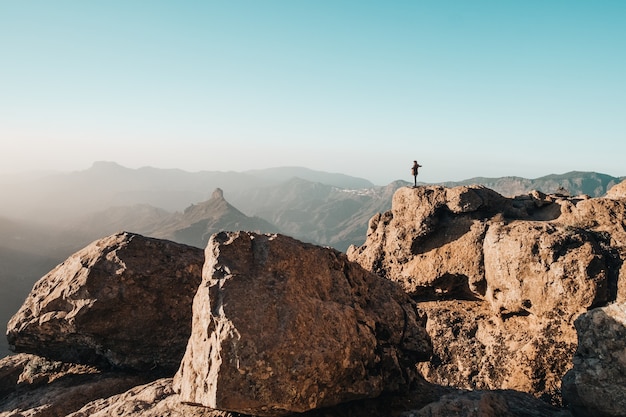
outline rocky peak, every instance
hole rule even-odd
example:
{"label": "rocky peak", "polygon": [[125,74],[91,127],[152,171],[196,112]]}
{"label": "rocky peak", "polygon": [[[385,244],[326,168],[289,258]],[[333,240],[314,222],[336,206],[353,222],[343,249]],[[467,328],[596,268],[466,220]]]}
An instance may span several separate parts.
{"label": "rocky peak", "polygon": [[160,238],[168,239],[202,248],[206,246],[211,235],[221,231],[238,231],[242,230],[266,233],[278,232],[277,227],[261,218],[248,216],[229,203],[224,197],[223,192],[220,188],[216,188],[210,199],[187,207],[183,213],[176,213],[159,225],[151,235]]}
{"label": "rocky peak", "polygon": [[402,285],[420,304],[428,316],[427,328],[433,340],[451,340],[446,346],[435,345],[435,360],[419,367],[430,382],[449,383],[468,389],[497,387],[519,389],[560,402],[560,379],[571,366],[571,358],[576,348],[575,318],[590,309],[624,299],[624,259],[626,259],[625,200],[582,196],[548,195],[536,191],[512,198],[506,198],[491,190],[480,186],[465,186],[450,188],[430,186],[400,189],[394,194],[390,211],[376,215],[370,220],[366,242],[360,247],[351,247],[346,255],[364,267]]}
{"label": "rocky peak", "polygon": [[216,188],[213,192],[211,196],[211,199],[222,199],[224,198],[223,191],[221,188]]}

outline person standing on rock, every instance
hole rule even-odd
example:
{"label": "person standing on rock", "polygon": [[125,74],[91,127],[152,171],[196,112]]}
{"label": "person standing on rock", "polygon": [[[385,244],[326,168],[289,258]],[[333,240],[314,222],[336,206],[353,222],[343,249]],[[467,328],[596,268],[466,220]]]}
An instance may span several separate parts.
{"label": "person standing on rock", "polygon": [[418,174],[418,168],[423,166],[419,165],[417,161],[414,161],[411,171],[414,178],[414,187],[417,187],[416,179]]}

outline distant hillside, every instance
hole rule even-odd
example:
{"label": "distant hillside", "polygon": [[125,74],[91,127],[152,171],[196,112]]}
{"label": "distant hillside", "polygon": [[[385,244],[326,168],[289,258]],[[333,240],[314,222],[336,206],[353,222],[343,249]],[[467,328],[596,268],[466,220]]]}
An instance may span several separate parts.
{"label": "distant hillside", "polygon": [[146,204],[137,204],[130,206],[115,206],[79,217],[67,225],[68,229],[73,231],[78,234],[88,236],[90,240],[94,240],[122,231],[133,231],[139,233],[145,233],[145,231],[154,229],[154,225],[162,223],[172,215],[171,212]]}
{"label": "distant hillside", "polygon": [[263,233],[275,233],[279,231],[277,227],[260,218],[247,216],[230,204],[225,200],[221,189],[216,189],[209,200],[189,206],[181,213],[176,213],[159,223],[151,226],[146,231],[148,235],[159,238],[167,239],[201,248],[205,248],[212,234],[222,231],[237,231],[242,230]]}
{"label": "distant hillside", "polygon": [[261,188],[250,192],[250,199],[255,202],[254,214],[267,220],[279,227],[282,233],[295,237],[301,240],[334,247],[344,252],[351,244],[360,244],[364,241],[369,219],[378,212],[385,211],[391,208],[391,199],[396,189],[407,184],[400,181],[392,183],[385,187],[373,187],[366,189],[344,189],[320,183],[314,183],[297,178],[272,187]]}
{"label": "distant hillside", "polygon": [[163,169],[148,167],[133,169],[127,168],[113,162],[96,162],[89,169],[67,173],[32,175],[27,174],[14,176],[11,180],[4,176],[0,182],[0,193],[3,197],[0,214],[9,217],[44,221],[72,223],[77,218],[115,206],[132,206],[144,204],[170,211],[181,211],[192,204],[209,199],[212,191],[219,187],[228,195],[231,202],[245,212],[255,204],[248,197],[251,190],[274,185],[298,177],[339,187],[363,187],[372,185],[369,181],[341,174],[333,174],[296,167],[249,171],[245,173],[212,171],[188,172],[176,169]]}
{"label": "distant hillside", "polygon": [[307,168],[299,167],[280,167],[261,170],[251,170],[244,173],[256,178],[266,179],[275,182],[283,182],[288,179],[299,178],[311,182],[315,182],[333,186],[340,188],[355,189],[371,188],[375,185],[367,180],[338,173],[330,173],[312,170]]}
{"label": "distant hillside", "polygon": [[579,195],[584,194],[594,197],[598,197],[602,196],[614,185],[623,181],[626,177],[614,177],[604,174],[593,172],[587,172],[573,171],[571,172],[557,175],[553,174],[534,179],[529,179],[518,177],[510,177],[490,178],[478,177],[458,182],[445,182],[441,184],[450,187],[462,185],[480,184],[492,189],[505,196],[511,197],[517,195],[525,194],[533,190],[538,190],[545,193],[566,192],[571,195]]}

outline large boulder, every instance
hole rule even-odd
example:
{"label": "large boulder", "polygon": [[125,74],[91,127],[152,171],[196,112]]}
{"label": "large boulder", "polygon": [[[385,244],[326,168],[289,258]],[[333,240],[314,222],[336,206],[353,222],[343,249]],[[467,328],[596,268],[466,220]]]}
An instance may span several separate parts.
{"label": "large boulder", "polygon": [[599,416],[603,417],[616,416],[624,416],[626,408],[626,303],[617,303],[604,307],[595,309],[580,316],[575,322],[579,342],[574,359],[573,369],[568,372],[563,379],[563,397],[576,416]]}
{"label": "large boulder", "polygon": [[381,278],[348,261],[345,255],[334,250],[304,243],[282,235],[263,235],[243,232],[231,233],[222,232],[213,236],[206,248],[202,282],[193,302],[193,327],[185,355],[174,381],[182,401],[219,409],[257,415],[279,415],[310,410],[361,398],[376,397],[387,391],[395,391],[408,387],[416,377],[415,364],[429,358],[431,351],[430,341],[423,327],[423,317],[414,303],[397,284]]}
{"label": "large boulder", "polygon": [[[626,279],[619,277],[626,277],[626,227],[626,198],[621,198],[619,193],[613,193],[610,198],[599,198],[578,200],[574,199],[566,200],[561,202],[561,215],[554,222],[572,230],[585,230],[592,231],[597,235],[607,259],[611,264],[609,279],[609,290],[616,302],[626,302]],[[617,185],[626,185],[625,181]]]}
{"label": "large boulder", "polygon": [[202,249],[125,232],[100,239],[74,254],[37,282],[21,308],[8,323],[7,336],[10,346],[17,352],[28,352],[67,362],[86,363],[142,370],[159,368],[173,374],[180,364],[191,329],[191,306],[194,295],[201,280],[201,272],[204,258]]}
{"label": "large boulder", "polygon": [[517,315],[532,315],[542,317],[549,315],[557,316],[565,322],[570,323],[581,313],[596,306],[603,305],[616,296],[610,293],[609,277],[611,273],[610,262],[598,234],[582,229],[577,229],[547,222],[527,221],[517,221],[509,224],[495,223],[489,226],[482,243],[483,259],[487,289],[485,296],[493,310],[504,316]]}
{"label": "large boulder", "polygon": [[478,186],[448,188],[436,186],[399,189],[394,195],[390,211],[376,215],[371,219],[366,242],[360,247],[350,247],[347,258],[388,279],[399,283],[417,301],[428,317],[427,329],[433,341],[434,359],[420,364],[419,369],[430,382],[468,389],[520,389],[558,404],[561,400],[560,380],[569,369],[577,343],[574,319],[589,309],[626,298],[626,264],[626,200],[580,196],[548,195],[536,191],[524,196],[506,198],[488,189]]}

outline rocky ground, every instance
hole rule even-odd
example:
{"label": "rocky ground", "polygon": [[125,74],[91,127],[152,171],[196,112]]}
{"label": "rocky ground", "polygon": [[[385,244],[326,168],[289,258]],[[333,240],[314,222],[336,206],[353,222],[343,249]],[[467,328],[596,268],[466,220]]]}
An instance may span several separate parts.
{"label": "rocky ground", "polygon": [[343,253],[282,236],[228,231],[213,235],[205,250],[125,232],[97,241],[78,252],[41,279],[8,325],[7,339],[17,353],[0,361],[0,416],[209,416],[242,415],[279,416],[298,414],[317,416],[619,416],[626,405],[626,349],[622,342],[626,333],[626,266],[626,184],[621,183],[602,198],[531,194],[508,199],[484,187],[405,187],[395,193],[391,210],[371,218],[366,242]]}

